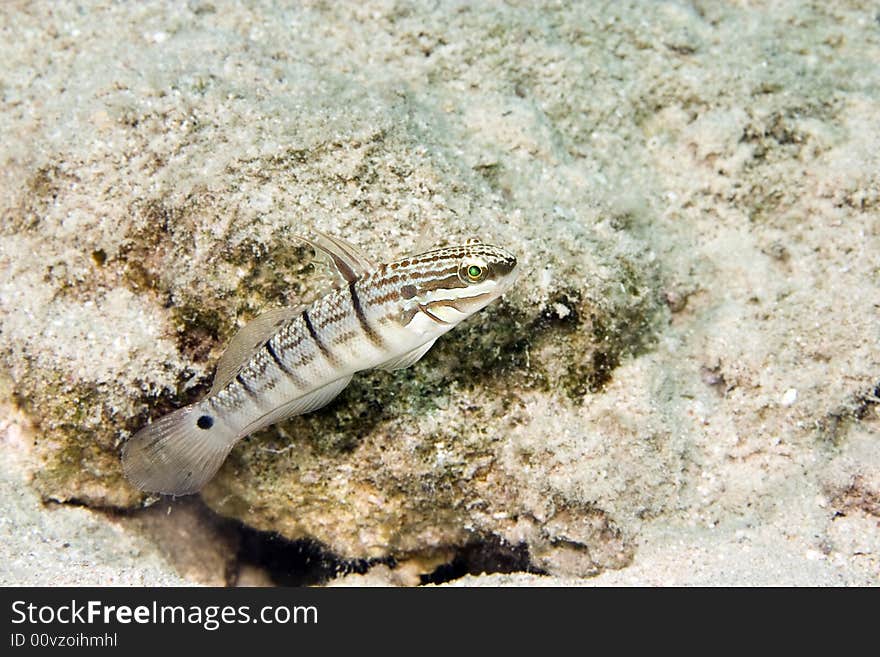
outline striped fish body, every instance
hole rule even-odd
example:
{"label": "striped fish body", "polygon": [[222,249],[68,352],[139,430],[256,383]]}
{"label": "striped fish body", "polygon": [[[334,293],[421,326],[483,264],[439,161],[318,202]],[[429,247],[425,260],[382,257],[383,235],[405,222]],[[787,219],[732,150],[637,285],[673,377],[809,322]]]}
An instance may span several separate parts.
{"label": "striped fish body", "polygon": [[330,256],[346,283],[304,308],[275,310],[260,316],[237,334],[219,363],[212,392],[203,400],[162,417],[135,434],[123,447],[123,464],[127,477],[142,490],[182,495],[196,492],[215,474],[234,445],[245,436],[288,417],[313,411],[327,404],[343,390],[356,372],[376,368],[391,370],[409,366],[423,356],[439,336],[498,297],[513,283],[517,259],[502,249],[474,241],[373,267],[355,248],[337,238],[321,235],[312,244]]}

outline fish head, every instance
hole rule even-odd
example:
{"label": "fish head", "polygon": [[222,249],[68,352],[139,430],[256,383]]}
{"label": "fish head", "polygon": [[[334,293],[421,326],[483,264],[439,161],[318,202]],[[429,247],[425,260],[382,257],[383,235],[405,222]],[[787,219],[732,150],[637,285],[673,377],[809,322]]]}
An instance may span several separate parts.
{"label": "fish head", "polygon": [[422,333],[444,332],[483,308],[506,292],[515,282],[517,274],[517,258],[507,250],[475,240],[468,240],[465,244],[437,249],[399,262],[401,273],[400,299],[403,305],[403,324],[423,327]]}

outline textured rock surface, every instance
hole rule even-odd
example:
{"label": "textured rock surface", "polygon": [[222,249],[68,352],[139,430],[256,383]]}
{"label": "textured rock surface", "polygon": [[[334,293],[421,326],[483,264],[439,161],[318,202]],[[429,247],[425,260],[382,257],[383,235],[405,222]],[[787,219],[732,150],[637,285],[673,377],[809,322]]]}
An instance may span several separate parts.
{"label": "textured rock surface", "polygon": [[5,418],[0,425],[0,447],[4,451],[0,463],[0,497],[3,501],[3,512],[0,521],[0,586],[179,586],[191,584],[189,580],[181,578],[153,542],[117,523],[109,522],[106,516],[88,509],[53,505],[43,507],[38,495],[25,484],[23,475],[30,467],[30,450],[26,438],[27,434],[7,408],[3,408]]}
{"label": "textured rock surface", "polygon": [[379,258],[477,235],[520,254],[524,274],[514,292],[449,335],[411,371],[361,376],[333,405],[241,443],[203,497],[210,507],[256,528],[317,539],[344,557],[386,557],[430,569],[457,547],[489,540],[526,548],[531,567],[565,575],[591,575],[676,544],[653,538],[677,532],[693,545],[736,545],[751,530],[760,553],[785,536],[842,568],[841,582],[877,581],[878,452],[880,185],[880,33],[871,7],[856,2],[823,7],[788,1],[745,8],[717,3],[614,3],[486,8],[377,2],[350,9],[315,3],[293,9],[151,2],[63,7],[48,3],[3,8],[0,186],[0,327],[10,394],[36,425],[37,489],[45,499],[118,507],[136,507],[143,499],[121,479],[117,445],[146,420],[203,394],[222,346],[238,325],[261,310],[319,292],[328,279],[291,235],[312,226],[345,236]]}
{"label": "textured rock surface", "polygon": [[42,501],[31,485],[31,474],[41,466],[34,453],[34,430],[21,414],[4,405],[0,409],[0,447],[3,457],[0,461],[0,496],[3,502],[0,524],[0,585],[137,586],[189,585],[196,584],[219,586],[265,580],[265,576],[259,568],[240,561],[239,535],[234,524],[204,511],[197,498],[157,504],[127,513]]}

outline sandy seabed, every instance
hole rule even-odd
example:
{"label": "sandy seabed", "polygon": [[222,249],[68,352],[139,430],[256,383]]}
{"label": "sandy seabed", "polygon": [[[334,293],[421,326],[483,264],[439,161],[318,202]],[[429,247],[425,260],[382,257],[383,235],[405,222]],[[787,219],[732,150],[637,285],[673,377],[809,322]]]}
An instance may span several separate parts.
{"label": "sandy seabed", "polygon": [[[243,542],[220,517],[294,541],[314,540],[340,561],[374,559],[375,567],[332,580],[341,585],[406,584],[457,558],[461,585],[771,585],[877,585],[880,581],[880,17],[875,2],[729,2],[431,3],[232,3],[218,2],[5,2],[0,7],[0,332],[4,410],[0,487],[0,584],[92,584],[267,583],[272,573],[239,559]],[[198,502],[152,506],[120,476],[118,445],[149,418],[195,398],[209,386],[213,365],[236,327],[262,310],[317,292],[325,281],[291,234],[311,227],[341,235],[379,260],[478,235],[519,255],[521,280],[505,298],[448,335],[417,366],[397,375],[368,375],[330,407],[241,444]]]}

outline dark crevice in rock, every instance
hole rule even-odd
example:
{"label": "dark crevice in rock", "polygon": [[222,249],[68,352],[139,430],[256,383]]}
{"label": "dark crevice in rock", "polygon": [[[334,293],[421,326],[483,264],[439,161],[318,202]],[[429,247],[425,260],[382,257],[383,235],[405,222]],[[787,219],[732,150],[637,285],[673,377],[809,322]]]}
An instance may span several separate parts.
{"label": "dark crevice in rock", "polygon": [[291,541],[276,533],[256,530],[242,525],[240,529],[240,546],[238,556],[239,565],[249,564],[265,570],[276,585],[283,586],[307,586],[323,584],[336,577],[347,574],[364,574],[373,566],[379,564],[395,565],[393,559],[365,559],[347,560],[336,556],[322,547],[320,543],[307,539]]}
{"label": "dark crevice in rock", "polygon": [[431,573],[421,576],[421,584],[441,584],[469,575],[523,572],[537,574],[546,574],[545,572],[532,566],[527,545],[523,544],[513,545],[495,536],[489,536],[482,540],[471,543],[460,549],[452,561],[440,566]]}
{"label": "dark crevice in rock", "polygon": [[[86,508],[103,514],[111,519],[131,521],[155,541],[160,551],[174,566],[181,576],[188,576],[186,565],[177,554],[188,546],[179,545],[180,540],[193,540],[174,532],[171,515],[188,510],[191,525],[197,521],[198,527],[189,527],[209,542],[221,536],[226,537],[229,556],[224,572],[214,573],[214,582],[220,579],[230,586],[235,586],[243,566],[251,566],[266,573],[271,581],[278,586],[310,586],[323,584],[336,577],[348,574],[363,574],[376,564],[384,564],[393,568],[396,564],[394,559],[343,559],[326,550],[319,542],[307,539],[289,540],[274,532],[260,531],[215,513],[196,495],[182,498],[162,498],[151,506],[133,510],[96,506],[80,500],[47,501],[47,505],[58,504]],[[209,573],[199,573],[194,579],[203,580]]]}

